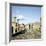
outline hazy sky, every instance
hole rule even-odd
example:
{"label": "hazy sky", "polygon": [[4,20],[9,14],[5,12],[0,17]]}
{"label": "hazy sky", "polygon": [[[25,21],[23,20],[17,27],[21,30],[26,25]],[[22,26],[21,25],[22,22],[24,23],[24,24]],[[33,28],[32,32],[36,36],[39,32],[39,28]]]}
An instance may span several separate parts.
{"label": "hazy sky", "polygon": [[[21,7],[17,6],[12,6],[12,17],[15,17],[16,15],[17,19],[20,19],[19,23],[26,23],[24,24],[28,23],[39,22],[40,22],[41,11],[41,7],[28,7],[22,6],[24,7],[20,6]],[[23,19],[23,20],[22,21],[22,19]]]}

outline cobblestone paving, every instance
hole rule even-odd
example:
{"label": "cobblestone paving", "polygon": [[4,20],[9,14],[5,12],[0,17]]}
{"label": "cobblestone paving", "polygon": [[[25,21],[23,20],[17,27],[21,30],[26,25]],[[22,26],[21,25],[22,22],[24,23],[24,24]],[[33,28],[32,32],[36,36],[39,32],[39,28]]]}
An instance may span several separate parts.
{"label": "cobblestone paving", "polygon": [[25,32],[24,34],[20,34],[14,37],[11,38],[13,39],[40,39],[41,37],[41,33],[39,32]]}

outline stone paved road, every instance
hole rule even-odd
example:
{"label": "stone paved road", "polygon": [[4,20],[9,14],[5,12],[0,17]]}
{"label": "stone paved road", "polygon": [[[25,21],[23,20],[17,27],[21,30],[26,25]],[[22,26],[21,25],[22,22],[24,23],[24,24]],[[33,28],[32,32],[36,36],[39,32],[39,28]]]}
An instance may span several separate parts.
{"label": "stone paved road", "polygon": [[41,33],[39,32],[25,32],[24,34],[20,34],[14,37],[11,38],[13,39],[40,39],[41,37]]}

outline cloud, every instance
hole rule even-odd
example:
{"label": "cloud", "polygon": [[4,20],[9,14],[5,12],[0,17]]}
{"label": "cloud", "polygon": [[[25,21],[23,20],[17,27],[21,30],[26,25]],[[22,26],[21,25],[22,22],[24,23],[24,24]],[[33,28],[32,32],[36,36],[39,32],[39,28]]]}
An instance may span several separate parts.
{"label": "cloud", "polygon": [[19,22],[20,24],[24,23],[24,24],[28,23],[29,19],[28,21],[29,18],[23,15],[19,15],[21,14],[15,16],[18,17],[15,19],[20,19]]}
{"label": "cloud", "polygon": [[17,15],[16,14],[17,19],[21,19],[20,20],[22,19],[25,20],[27,18],[23,15],[19,15],[21,14]]}

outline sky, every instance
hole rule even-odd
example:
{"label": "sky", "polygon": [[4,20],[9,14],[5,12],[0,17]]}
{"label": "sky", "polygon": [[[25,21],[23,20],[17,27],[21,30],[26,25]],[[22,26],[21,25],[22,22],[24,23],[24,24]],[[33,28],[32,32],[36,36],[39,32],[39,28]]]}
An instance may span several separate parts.
{"label": "sky", "polygon": [[34,7],[30,6],[32,7],[20,6],[12,6],[12,18],[16,16],[17,18],[15,19],[20,19],[19,22],[20,23],[28,24],[29,23],[40,22],[41,11],[41,7]]}

